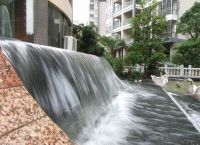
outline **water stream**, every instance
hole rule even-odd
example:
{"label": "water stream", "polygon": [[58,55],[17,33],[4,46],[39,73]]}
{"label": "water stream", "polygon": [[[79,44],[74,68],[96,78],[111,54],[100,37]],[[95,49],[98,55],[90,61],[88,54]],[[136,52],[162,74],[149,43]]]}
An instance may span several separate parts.
{"label": "water stream", "polygon": [[[0,41],[0,46],[9,60],[29,92],[52,120],[78,144],[83,145],[158,145],[200,144],[200,135],[191,122],[187,119],[185,115],[162,89],[151,84],[144,84],[138,85],[123,81],[118,78],[109,64],[102,58],[91,55],[44,46],[13,40],[1,40]],[[184,105],[183,100],[181,105]]]}

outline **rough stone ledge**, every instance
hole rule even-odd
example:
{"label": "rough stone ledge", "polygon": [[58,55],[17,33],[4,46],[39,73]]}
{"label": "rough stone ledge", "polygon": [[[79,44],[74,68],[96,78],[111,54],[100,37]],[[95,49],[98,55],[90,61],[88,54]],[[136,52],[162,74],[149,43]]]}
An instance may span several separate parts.
{"label": "rough stone ledge", "polygon": [[73,145],[72,141],[67,136],[44,112],[35,101],[22,85],[20,80],[12,67],[9,62],[3,54],[0,47],[0,145]]}
{"label": "rough stone ledge", "polygon": [[0,89],[0,145],[34,145],[38,144],[51,145],[72,145],[72,142],[61,129],[59,129],[57,125],[51,121],[51,120],[42,110],[35,101],[29,94],[24,87],[12,87],[14,88]]}

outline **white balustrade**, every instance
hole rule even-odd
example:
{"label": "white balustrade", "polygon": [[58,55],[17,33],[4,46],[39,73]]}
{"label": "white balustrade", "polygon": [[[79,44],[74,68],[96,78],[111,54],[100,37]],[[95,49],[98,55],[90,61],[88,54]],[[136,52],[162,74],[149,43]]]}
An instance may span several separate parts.
{"label": "white balustrade", "polygon": [[159,67],[159,68],[161,72],[165,72],[165,74],[166,74],[170,77],[175,77],[190,78],[200,78],[200,68],[192,68],[192,66],[191,65],[187,66],[189,67],[187,68],[182,65],[181,65],[178,67],[169,67],[166,65],[163,67]]}
{"label": "white balustrade", "polygon": [[[187,68],[182,65],[181,65],[177,67],[169,67],[166,65],[163,67],[159,67],[160,72],[161,70],[161,74],[162,76],[164,72],[165,74],[169,76],[167,77],[173,77],[171,78],[175,77],[188,78],[200,78],[200,68],[192,68],[192,67],[190,64]],[[136,65],[134,66],[125,66],[124,68],[124,72],[128,72],[129,71],[133,72],[136,71],[142,73],[144,72],[144,66]]]}

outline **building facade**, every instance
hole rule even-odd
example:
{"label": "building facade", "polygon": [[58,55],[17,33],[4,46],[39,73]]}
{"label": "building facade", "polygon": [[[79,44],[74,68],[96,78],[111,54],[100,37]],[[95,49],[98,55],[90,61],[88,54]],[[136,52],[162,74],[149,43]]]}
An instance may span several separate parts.
{"label": "building facade", "polygon": [[89,9],[89,23],[94,25],[96,29],[97,33],[103,36],[104,35],[106,35],[106,9],[107,5],[106,0],[90,0]]}
{"label": "building facade", "polygon": [[72,10],[73,0],[0,0],[0,37],[9,37],[19,39],[19,40],[31,42],[44,45],[48,45],[63,48],[64,42],[64,36],[71,35],[72,19]]}
{"label": "building facade", "polygon": [[[133,41],[129,34],[129,30],[131,29],[130,20],[137,13],[139,13],[141,8],[139,4],[138,5],[138,0],[107,0],[107,16],[110,16],[107,20],[106,27],[106,35],[109,36],[113,36],[118,37],[124,40],[127,44],[131,44]],[[193,6],[194,3],[200,1],[198,0],[157,0],[158,4],[158,14],[161,14],[165,16],[167,21],[167,26],[165,34],[165,41],[164,45],[169,55],[172,51],[174,44],[184,39],[187,39],[187,36],[184,36],[176,33],[176,25],[179,19],[189,8]],[[126,50],[122,50],[118,49],[120,50],[116,50],[116,57],[124,57],[126,54]],[[147,7],[151,4],[153,0],[146,0],[146,7]],[[109,13],[112,12],[112,14]]]}

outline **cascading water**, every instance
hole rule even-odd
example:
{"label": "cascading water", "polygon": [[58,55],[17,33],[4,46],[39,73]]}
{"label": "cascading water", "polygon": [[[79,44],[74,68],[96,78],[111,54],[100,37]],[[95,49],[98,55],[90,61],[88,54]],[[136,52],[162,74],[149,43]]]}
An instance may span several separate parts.
{"label": "cascading water", "polygon": [[165,92],[158,87],[150,85],[139,86],[127,83],[122,81],[116,76],[111,67],[104,59],[95,56],[44,46],[12,40],[0,40],[0,46],[8,58],[27,89],[30,93],[51,119],[59,125],[77,144],[84,145],[135,145],[139,144],[143,145],[176,144],[188,143],[195,144],[200,142],[200,135],[175,104],[170,99]]}

